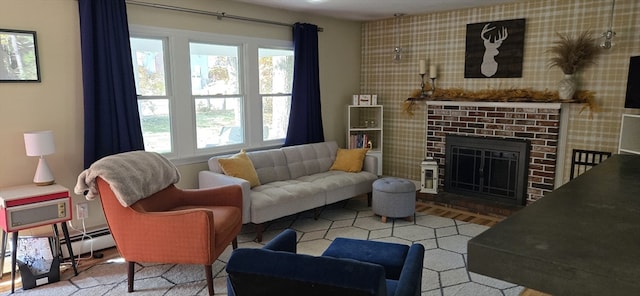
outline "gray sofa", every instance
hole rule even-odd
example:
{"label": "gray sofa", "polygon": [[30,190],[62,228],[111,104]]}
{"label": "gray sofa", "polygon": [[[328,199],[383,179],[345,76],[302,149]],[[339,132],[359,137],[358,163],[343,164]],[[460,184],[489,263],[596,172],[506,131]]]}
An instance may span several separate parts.
{"label": "gray sofa", "polygon": [[218,163],[218,158],[224,158],[230,156],[218,156],[210,158],[208,162],[209,170],[199,172],[199,188],[207,188],[233,184],[241,184],[243,195],[243,224],[252,223],[256,225],[256,240],[261,241],[264,228],[263,223],[308,210],[317,208],[366,193],[370,195],[372,191],[372,184],[377,178],[377,158],[368,154],[365,158],[362,171],[357,173],[329,170],[336,158],[338,147],[335,141],[326,142],[292,146],[275,149],[247,152],[255,168],[261,185],[251,188],[248,181],[224,174]]}

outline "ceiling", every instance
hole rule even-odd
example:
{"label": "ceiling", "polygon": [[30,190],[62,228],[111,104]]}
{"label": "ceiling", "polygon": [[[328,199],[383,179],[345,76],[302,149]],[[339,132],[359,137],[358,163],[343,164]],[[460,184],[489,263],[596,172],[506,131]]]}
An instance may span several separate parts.
{"label": "ceiling", "polygon": [[238,2],[242,2],[288,10],[299,11],[342,19],[361,21],[367,21],[391,18],[397,13],[409,15],[415,15],[468,8],[495,5],[500,4],[527,1],[525,0],[233,0]]}

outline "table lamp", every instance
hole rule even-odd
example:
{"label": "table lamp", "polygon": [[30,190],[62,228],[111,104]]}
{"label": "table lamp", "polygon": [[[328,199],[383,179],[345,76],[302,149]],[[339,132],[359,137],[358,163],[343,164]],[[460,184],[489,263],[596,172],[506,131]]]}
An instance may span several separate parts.
{"label": "table lamp", "polygon": [[26,153],[29,156],[38,156],[40,157],[33,181],[37,185],[42,186],[54,184],[54,178],[43,156],[53,154],[55,151],[55,147],[53,133],[52,131],[35,131],[33,132],[28,132],[24,133],[24,137]]}

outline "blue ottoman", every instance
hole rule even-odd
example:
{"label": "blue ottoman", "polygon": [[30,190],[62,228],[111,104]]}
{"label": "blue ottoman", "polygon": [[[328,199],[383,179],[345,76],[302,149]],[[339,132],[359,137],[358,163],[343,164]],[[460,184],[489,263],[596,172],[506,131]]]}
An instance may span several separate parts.
{"label": "blue ottoman", "polygon": [[410,246],[394,243],[362,240],[338,237],[333,241],[322,255],[327,257],[342,258],[350,259],[382,265],[385,270],[386,279],[398,280],[404,265]]}
{"label": "blue ottoman", "polygon": [[412,217],[415,213],[416,187],[414,183],[406,179],[391,177],[384,177],[373,182],[372,207],[374,213],[381,216],[382,223],[386,223],[387,217],[391,217],[396,218],[401,217],[411,221]]}

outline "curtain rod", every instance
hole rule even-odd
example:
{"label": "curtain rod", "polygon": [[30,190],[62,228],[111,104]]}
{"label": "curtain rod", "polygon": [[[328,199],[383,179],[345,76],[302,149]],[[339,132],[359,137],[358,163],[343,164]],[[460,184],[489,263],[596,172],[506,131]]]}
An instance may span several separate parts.
{"label": "curtain rod", "polygon": [[[224,12],[212,12],[180,7],[168,5],[152,3],[145,2],[134,0],[124,0],[128,4],[149,7],[178,11],[204,15],[215,16],[219,20],[226,18],[244,21],[275,25],[280,26],[293,27],[293,25],[291,24],[261,19],[247,17],[235,15],[228,14]],[[318,27],[318,32],[323,32],[323,28]]]}

